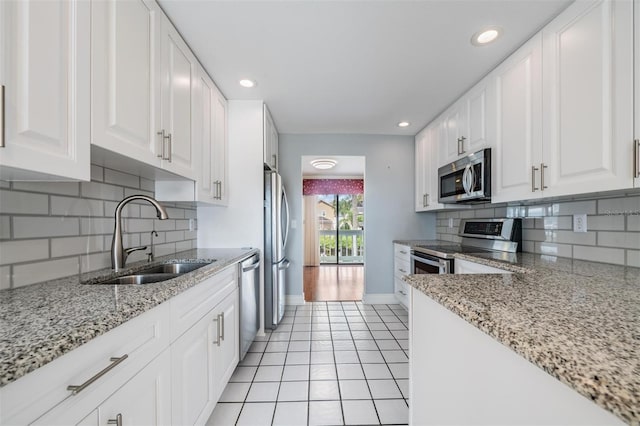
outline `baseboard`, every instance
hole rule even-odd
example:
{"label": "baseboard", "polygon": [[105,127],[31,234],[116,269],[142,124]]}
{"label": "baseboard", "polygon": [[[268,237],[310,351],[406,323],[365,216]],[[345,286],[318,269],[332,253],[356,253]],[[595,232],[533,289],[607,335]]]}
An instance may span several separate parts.
{"label": "baseboard", "polygon": [[362,301],[364,304],[395,304],[399,303],[394,293],[390,293],[386,294],[364,294]]}
{"label": "baseboard", "polygon": [[305,303],[304,296],[302,295],[286,295],[285,298],[285,304],[288,305],[304,305]]}

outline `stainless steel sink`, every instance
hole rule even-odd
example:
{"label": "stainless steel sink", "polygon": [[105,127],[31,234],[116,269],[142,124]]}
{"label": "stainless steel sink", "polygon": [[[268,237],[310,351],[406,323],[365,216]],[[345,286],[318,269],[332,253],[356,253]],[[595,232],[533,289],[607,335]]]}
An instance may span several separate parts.
{"label": "stainless steel sink", "polygon": [[154,273],[152,274],[144,274],[128,275],[115,278],[100,282],[97,284],[120,285],[145,284],[160,282],[168,280],[176,277],[180,274],[162,273]]}
{"label": "stainless steel sink", "polygon": [[139,273],[144,274],[184,274],[195,270],[208,265],[211,263],[168,263],[166,264],[162,264],[141,270]]}
{"label": "stainless steel sink", "polygon": [[133,274],[112,278],[95,283],[99,285],[131,285],[155,283],[165,281],[193,271],[213,263],[169,263],[157,265],[138,271]]}

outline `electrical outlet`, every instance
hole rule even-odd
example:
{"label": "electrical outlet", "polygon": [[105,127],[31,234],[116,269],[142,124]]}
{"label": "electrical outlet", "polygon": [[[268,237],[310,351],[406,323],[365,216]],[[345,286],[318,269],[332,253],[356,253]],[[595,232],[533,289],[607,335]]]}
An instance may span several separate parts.
{"label": "electrical outlet", "polygon": [[451,228],[449,229],[453,228],[453,218],[449,218],[448,221],[448,228]]}
{"label": "electrical outlet", "polygon": [[573,231],[576,232],[587,232],[587,215],[585,214],[574,214],[573,217]]}
{"label": "electrical outlet", "polygon": [[189,231],[196,231],[197,229],[197,219],[192,218],[190,219],[189,220]]}

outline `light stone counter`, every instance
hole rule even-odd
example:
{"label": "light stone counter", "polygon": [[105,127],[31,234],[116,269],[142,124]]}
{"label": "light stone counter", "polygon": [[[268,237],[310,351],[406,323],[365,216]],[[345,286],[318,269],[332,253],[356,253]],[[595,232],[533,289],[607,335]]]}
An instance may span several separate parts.
{"label": "light stone counter", "polygon": [[[125,275],[159,263],[176,262],[214,262],[209,265],[167,281],[142,285],[108,285],[82,284],[78,276],[66,278],[20,288],[0,291],[0,387],[5,385],[46,364],[98,336],[151,309],[201,282],[213,274],[250,256],[259,250],[250,249],[200,249],[190,250],[159,258],[153,263],[138,262],[117,275]],[[82,276],[82,280],[94,282],[116,275],[108,269]]]}
{"label": "light stone counter", "polygon": [[459,254],[454,257],[514,272],[509,274],[429,275],[410,275],[403,278],[409,284],[536,365],[551,375],[630,424],[640,424],[640,269],[525,253],[509,254],[488,254],[475,255]]}

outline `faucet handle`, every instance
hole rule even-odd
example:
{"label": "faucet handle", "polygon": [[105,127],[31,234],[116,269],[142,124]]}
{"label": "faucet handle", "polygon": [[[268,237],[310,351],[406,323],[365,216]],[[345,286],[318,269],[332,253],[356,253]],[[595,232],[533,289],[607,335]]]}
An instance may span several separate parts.
{"label": "faucet handle", "polygon": [[147,249],[147,246],[137,246],[139,247],[135,247],[124,249],[124,251],[127,255],[131,253],[132,252],[136,251],[145,250]]}

